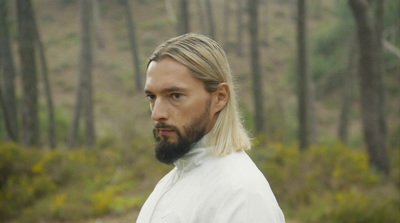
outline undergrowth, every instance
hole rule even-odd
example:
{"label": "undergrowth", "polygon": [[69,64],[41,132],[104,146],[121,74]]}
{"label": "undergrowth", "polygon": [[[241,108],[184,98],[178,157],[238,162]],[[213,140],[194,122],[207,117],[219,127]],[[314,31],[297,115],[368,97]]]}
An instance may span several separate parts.
{"label": "undergrowth", "polygon": [[[153,158],[152,142],[138,139],[129,147],[118,146],[113,143],[103,143],[96,149],[83,148],[71,150],[63,148],[52,150],[30,149],[14,144],[0,144],[0,222],[79,222],[99,216],[110,215],[122,215],[139,210],[156,183],[171,167],[160,164]],[[337,222],[353,223],[364,222],[378,223],[389,222],[400,222],[400,210],[399,148],[390,148],[392,173],[389,177],[382,176],[369,166],[367,154],[359,149],[348,147],[340,143],[329,143],[313,146],[306,151],[300,152],[295,145],[271,144],[267,146],[257,146],[250,151],[250,155],[267,178],[287,219],[293,219],[297,222],[313,223],[322,222],[332,223]]]}
{"label": "undergrowth", "polygon": [[46,150],[34,148],[26,148],[13,144],[0,143],[0,222],[8,221],[13,222],[75,222],[102,215],[120,215],[141,207],[156,182],[145,177],[154,176],[154,180],[161,177],[167,170],[165,166],[159,165],[152,158],[152,144],[142,140],[136,140],[130,148],[115,146],[94,149],[83,148],[71,150],[67,149]]}
{"label": "undergrowth", "polygon": [[287,219],[294,218],[299,222],[312,223],[324,222],[329,223],[361,223],[366,222],[373,223],[400,222],[400,194],[399,171],[400,167],[399,148],[390,148],[392,172],[390,176],[384,177],[369,166],[368,156],[366,152],[335,142],[322,145],[316,145],[300,153],[296,145],[269,144],[268,146],[257,148],[251,151],[251,155],[268,180]]}

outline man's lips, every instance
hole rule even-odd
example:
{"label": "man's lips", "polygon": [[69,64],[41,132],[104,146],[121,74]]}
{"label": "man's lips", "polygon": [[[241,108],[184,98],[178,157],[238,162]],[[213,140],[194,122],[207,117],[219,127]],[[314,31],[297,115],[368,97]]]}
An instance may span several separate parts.
{"label": "man's lips", "polygon": [[157,129],[160,135],[167,135],[174,132],[174,130],[167,128],[159,128]]}

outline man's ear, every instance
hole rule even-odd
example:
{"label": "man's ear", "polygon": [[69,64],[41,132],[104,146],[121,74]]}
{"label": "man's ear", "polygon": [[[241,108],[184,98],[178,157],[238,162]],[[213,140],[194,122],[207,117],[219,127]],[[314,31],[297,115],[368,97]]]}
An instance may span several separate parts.
{"label": "man's ear", "polygon": [[223,109],[226,105],[229,99],[230,95],[229,85],[226,83],[224,82],[220,84],[215,92],[213,92],[215,99],[216,97],[215,106],[215,111],[213,112],[217,113]]}

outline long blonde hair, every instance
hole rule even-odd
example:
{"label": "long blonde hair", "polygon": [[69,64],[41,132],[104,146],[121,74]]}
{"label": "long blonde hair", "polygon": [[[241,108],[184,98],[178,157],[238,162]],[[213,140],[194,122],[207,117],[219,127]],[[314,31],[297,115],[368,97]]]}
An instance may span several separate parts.
{"label": "long blonde hair", "polygon": [[251,145],[250,139],[242,124],[240,114],[238,108],[231,70],[225,53],[221,46],[215,41],[210,38],[200,34],[189,33],[167,40],[155,49],[149,60],[148,64],[152,61],[157,62],[168,56],[188,67],[192,72],[194,77],[204,82],[205,89],[209,92],[213,92],[218,88],[219,84],[224,82],[229,85],[230,95],[226,106],[220,111],[215,124],[208,135],[207,145],[213,147],[214,154],[222,156],[235,151],[250,149]]}

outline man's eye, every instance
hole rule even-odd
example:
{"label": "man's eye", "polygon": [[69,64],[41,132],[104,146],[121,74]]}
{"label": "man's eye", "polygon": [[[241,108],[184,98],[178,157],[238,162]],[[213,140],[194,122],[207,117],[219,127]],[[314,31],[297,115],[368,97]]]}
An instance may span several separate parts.
{"label": "man's eye", "polygon": [[174,99],[179,99],[182,95],[178,93],[174,93],[170,95],[172,96],[171,97]]}
{"label": "man's eye", "polygon": [[155,95],[148,95],[146,96],[149,101],[154,101],[156,97]]}

